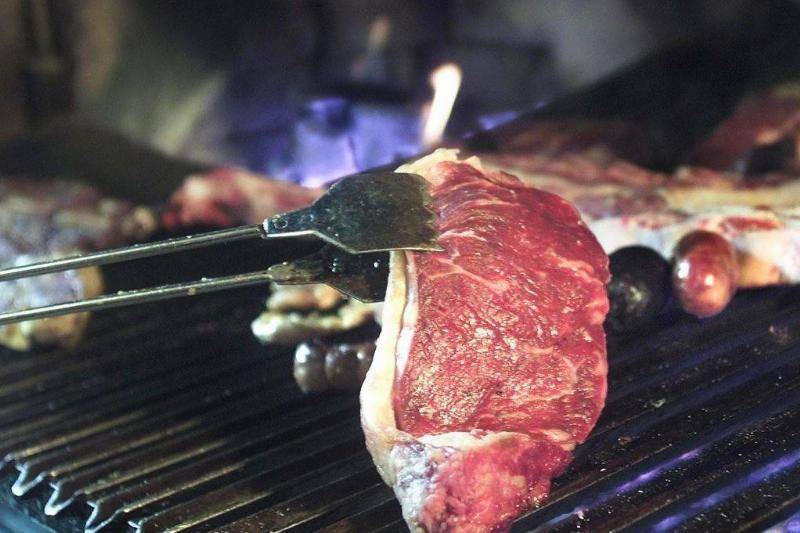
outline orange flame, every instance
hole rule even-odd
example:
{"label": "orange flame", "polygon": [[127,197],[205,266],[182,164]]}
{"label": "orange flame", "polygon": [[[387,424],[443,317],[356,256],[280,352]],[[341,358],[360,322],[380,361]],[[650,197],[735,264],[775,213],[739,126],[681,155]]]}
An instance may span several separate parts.
{"label": "orange flame", "polygon": [[433,89],[433,96],[422,131],[422,144],[426,147],[434,146],[441,141],[462,81],[462,72],[458,65],[451,63],[446,63],[433,70],[430,76],[430,82]]}

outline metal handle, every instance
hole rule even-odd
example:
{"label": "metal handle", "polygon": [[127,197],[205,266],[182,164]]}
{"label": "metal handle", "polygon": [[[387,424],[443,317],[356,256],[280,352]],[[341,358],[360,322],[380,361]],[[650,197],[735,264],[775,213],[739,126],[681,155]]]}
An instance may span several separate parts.
{"label": "metal handle", "polygon": [[107,309],[143,303],[148,303],[172,298],[183,297],[264,283],[272,281],[272,275],[265,271],[223,277],[203,279],[199,281],[167,285],[151,288],[127,291],[121,291],[115,294],[105,295],[86,300],[76,301],[10,312],[0,314],[0,325],[61,315],[103,309]]}
{"label": "metal handle", "polygon": [[87,254],[76,255],[32,264],[8,268],[0,271],[0,282],[79,268],[115,263],[140,258],[162,255],[184,250],[194,249],[218,244],[263,236],[263,231],[260,225],[252,225],[165,240],[153,243],[135,245],[127,247]]}

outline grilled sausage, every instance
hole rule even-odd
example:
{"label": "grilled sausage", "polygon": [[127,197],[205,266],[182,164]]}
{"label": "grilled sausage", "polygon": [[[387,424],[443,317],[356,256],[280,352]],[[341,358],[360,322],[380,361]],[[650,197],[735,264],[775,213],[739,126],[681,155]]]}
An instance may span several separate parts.
{"label": "grilled sausage", "polygon": [[329,388],[325,371],[325,366],[327,346],[317,341],[303,342],[297,346],[295,351],[293,372],[295,380],[300,389],[305,393],[318,392],[326,390]]}
{"label": "grilled sausage", "polygon": [[296,348],[294,362],[294,377],[301,390],[307,393],[324,391],[329,389],[354,391],[359,389],[371,364],[375,348],[375,342],[326,344],[319,341],[312,341],[299,344]]}
{"label": "grilled sausage", "polygon": [[675,292],[684,310],[701,318],[715,315],[722,311],[730,301],[735,293],[739,274],[735,250],[725,238],[715,233],[704,231],[695,231],[686,235],[679,242],[674,252],[672,278]]}

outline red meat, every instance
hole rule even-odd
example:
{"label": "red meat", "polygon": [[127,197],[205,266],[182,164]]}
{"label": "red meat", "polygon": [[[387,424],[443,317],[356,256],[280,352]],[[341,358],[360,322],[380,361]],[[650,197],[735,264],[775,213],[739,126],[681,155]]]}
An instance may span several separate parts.
{"label": "red meat", "polygon": [[[370,373],[362,391],[362,414],[368,445],[385,479],[394,486],[410,527],[433,531],[482,531],[505,528],[515,516],[541,501],[549,490],[550,479],[566,466],[575,445],[585,439],[602,409],[606,392],[606,350],[602,323],[608,308],[605,285],[608,279],[607,256],[573,207],[558,196],[526,186],[508,174],[484,172],[477,161],[458,162],[447,152],[435,154],[403,170],[420,173],[430,181],[443,252],[394,254],[381,338]],[[432,164],[438,158],[452,159]]]}

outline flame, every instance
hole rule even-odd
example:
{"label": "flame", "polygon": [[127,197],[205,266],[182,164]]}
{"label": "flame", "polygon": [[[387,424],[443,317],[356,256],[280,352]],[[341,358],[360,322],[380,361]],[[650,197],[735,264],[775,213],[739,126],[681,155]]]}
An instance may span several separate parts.
{"label": "flame", "polygon": [[442,138],[461,84],[462,76],[461,69],[455,63],[446,63],[433,70],[430,76],[430,82],[434,93],[429,108],[422,132],[422,144],[426,147],[430,147],[439,143]]}

